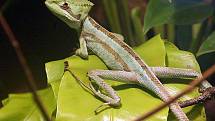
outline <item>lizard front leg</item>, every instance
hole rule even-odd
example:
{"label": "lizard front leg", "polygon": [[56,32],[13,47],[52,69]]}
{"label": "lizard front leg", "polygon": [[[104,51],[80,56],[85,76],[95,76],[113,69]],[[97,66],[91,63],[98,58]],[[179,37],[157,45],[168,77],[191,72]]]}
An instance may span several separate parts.
{"label": "lizard front leg", "polygon": [[82,33],[79,39],[80,47],[80,48],[76,50],[75,54],[79,56],[84,59],[88,59],[88,52],[86,43],[85,39],[82,35]]}

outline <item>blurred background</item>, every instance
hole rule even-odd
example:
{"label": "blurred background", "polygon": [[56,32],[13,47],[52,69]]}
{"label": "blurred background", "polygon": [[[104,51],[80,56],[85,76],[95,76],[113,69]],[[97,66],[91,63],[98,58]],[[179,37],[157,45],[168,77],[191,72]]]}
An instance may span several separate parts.
{"label": "blurred background", "polygon": [[[127,43],[132,46],[137,46],[159,33],[160,33],[162,38],[175,43],[180,49],[192,52],[197,58],[202,70],[203,71],[215,63],[215,55],[214,48],[209,51],[202,54],[199,52],[205,41],[209,39],[208,45],[214,45],[215,37],[215,33],[212,32],[215,30],[215,1],[211,0],[172,0],[173,7],[167,0],[91,0],[96,5],[92,8],[90,15],[103,26],[109,30],[123,35]],[[47,86],[46,81],[46,76],[44,66],[46,62],[66,58],[78,47],[78,36],[75,30],[71,29],[64,23],[52,14],[45,6],[44,1],[38,0],[0,0],[0,6],[3,14],[10,25],[20,43],[29,64],[37,81],[38,88],[43,88]],[[26,78],[18,60],[14,50],[9,42],[7,37],[0,26],[0,99],[3,99],[7,97],[8,93],[19,93],[28,91],[25,82]],[[211,121],[215,120],[214,112],[215,114],[215,104],[213,100],[205,104],[208,118]],[[215,75],[207,79],[214,85]]]}

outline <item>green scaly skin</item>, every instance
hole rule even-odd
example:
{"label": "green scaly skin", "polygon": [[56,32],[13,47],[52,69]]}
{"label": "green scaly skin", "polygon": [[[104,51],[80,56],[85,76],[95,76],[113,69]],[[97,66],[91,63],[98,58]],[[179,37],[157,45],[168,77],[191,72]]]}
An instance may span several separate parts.
{"label": "green scaly skin", "polygon": [[91,9],[91,8],[94,4],[87,0],[46,0],[45,2],[46,6],[50,9],[50,11],[72,28],[79,30],[83,21],[85,20],[88,15],[88,14]]}

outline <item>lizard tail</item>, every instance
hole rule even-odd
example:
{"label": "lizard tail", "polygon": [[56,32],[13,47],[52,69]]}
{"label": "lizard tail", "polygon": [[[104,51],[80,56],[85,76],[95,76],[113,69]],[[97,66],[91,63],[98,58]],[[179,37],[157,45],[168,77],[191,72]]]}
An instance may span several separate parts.
{"label": "lizard tail", "polygon": [[186,115],[181,108],[177,102],[172,102],[174,103],[171,103],[169,107],[170,107],[171,110],[175,115],[179,121],[189,121],[189,120]]}

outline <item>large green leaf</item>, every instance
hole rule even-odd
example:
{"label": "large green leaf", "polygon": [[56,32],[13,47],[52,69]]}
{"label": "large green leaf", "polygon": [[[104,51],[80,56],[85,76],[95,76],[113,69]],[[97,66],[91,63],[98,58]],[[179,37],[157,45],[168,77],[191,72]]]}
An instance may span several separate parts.
{"label": "large green leaf", "polygon": [[132,9],[131,12],[131,21],[133,26],[134,34],[134,38],[137,44],[135,45],[138,45],[143,42],[145,42],[145,37],[143,33],[142,27],[141,16],[141,12],[140,7],[136,7]]}
{"label": "large green leaf", "polygon": [[198,51],[196,55],[198,56],[202,56],[201,55],[213,52],[215,52],[215,32],[213,32],[202,44]]}
{"label": "large green leaf", "polygon": [[[195,57],[192,53],[185,51],[180,50],[173,44],[167,41],[165,43],[166,52],[167,56],[166,60],[166,64],[168,67],[185,68],[189,69],[193,69],[200,72],[200,69]],[[174,90],[187,88],[186,87],[186,85],[190,83],[191,80],[185,79],[165,79],[165,84],[172,94],[176,93]],[[203,120],[201,116],[197,116],[200,115],[205,116],[203,105],[196,105],[192,107],[193,108],[188,107],[184,109],[187,113],[189,115],[189,119],[192,120],[201,121]],[[182,100],[187,100],[196,95],[197,90],[196,90],[193,92],[188,96],[186,95],[179,99]],[[172,114],[168,117],[172,118]],[[174,80],[174,84],[173,82]]]}
{"label": "large green leaf", "polygon": [[193,69],[200,72],[200,69],[198,63],[195,58],[195,56],[191,53],[187,51],[180,50],[173,44],[167,41],[165,43],[165,47],[167,52],[167,56],[166,63],[168,67],[185,68],[189,69]]}
{"label": "large green leaf", "polygon": [[[68,61],[71,71],[81,80],[88,86],[89,80],[86,75],[89,70],[98,69],[107,69],[101,60],[95,56],[91,55],[93,56],[89,56],[89,60],[83,60],[77,56],[73,56],[60,61],[50,62],[46,64],[46,67],[48,79],[54,79],[48,82],[54,87],[53,90],[57,96],[57,108],[56,121],[69,121],[73,120],[78,121],[88,120],[89,121],[99,121],[104,120],[125,121],[134,119],[135,117],[147,112],[161,103],[161,100],[150,91],[146,89],[136,85],[120,83],[115,81],[107,81],[107,83],[111,84],[117,92],[121,98],[122,106],[118,108],[107,108],[97,114],[94,113],[94,111],[97,107],[103,103],[99,98],[96,98],[87,91],[83,89],[74,77],[68,72],[63,73],[62,70],[64,61]],[[158,35],[155,37],[145,45],[135,48],[136,52],[150,65],[163,66],[165,65],[165,56],[166,50],[163,42]],[[200,121],[205,120],[204,110],[202,105],[187,107],[185,111],[191,120]],[[188,81],[182,82],[175,81],[171,80],[165,80],[165,86],[174,94],[178,92],[182,89],[186,87]],[[168,116],[168,107],[161,111],[148,119],[150,121],[163,121],[167,120],[167,115],[169,120],[175,120],[171,115]],[[181,99],[189,99],[193,97],[198,95],[197,91],[196,91],[188,95],[186,95]],[[172,65],[177,65],[178,61],[174,62],[170,61]],[[51,68],[59,68],[59,70],[51,70]],[[51,76],[55,76],[55,79],[51,78]],[[154,47],[156,51],[152,51]],[[154,61],[155,58],[158,61]],[[199,65],[191,64],[197,66]]]}
{"label": "large green leaf", "polygon": [[170,18],[170,17],[173,13],[172,7],[171,3],[166,0],[150,0],[148,5],[147,6],[147,7],[144,19],[144,33],[145,33],[151,28],[155,26],[161,25],[165,23],[167,23],[167,22]]}
{"label": "large green leaf", "polygon": [[[160,35],[158,35],[150,39],[150,41],[147,41],[143,44],[139,46],[134,48],[134,49],[147,64],[151,66],[164,66],[164,67],[166,66],[165,62],[166,52],[163,40],[160,37]],[[155,45],[157,46],[154,46]]]}
{"label": "large green leaf", "polygon": [[144,33],[146,33],[150,28],[167,23],[173,23],[178,25],[182,25],[193,24],[201,21],[205,19],[209,16],[212,15],[213,11],[212,3],[210,1],[200,0],[173,0],[170,2],[167,0],[150,0],[150,1],[147,8],[146,13],[144,20]]}
{"label": "large green leaf", "polygon": [[[0,121],[44,121],[44,119],[32,98],[32,95],[29,93],[25,93],[21,94],[10,94],[8,98],[2,101],[4,106],[0,109]],[[51,89],[52,88],[48,88],[40,91],[38,91],[38,95],[39,95],[50,117],[51,117],[52,114],[56,107],[56,104],[53,93]]]}
{"label": "large green leaf", "polygon": [[[130,120],[144,112],[147,112],[150,107],[154,107],[161,102],[160,100],[155,98],[154,100],[151,100],[152,96],[141,89],[131,85],[125,85],[120,83],[109,81],[107,82],[110,84],[115,87],[115,88],[122,99],[122,107],[118,109],[111,108],[103,111],[97,115],[94,114],[94,110],[100,105],[104,103],[98,99],[94,97],[89,93],[82,89],[78,83],[75,80],[69,73],[65,73],[60,85],[57,104],[58,104],[57,115],[57,120],[66,121],[73,120],[80,121],[87,120],[98,121],[110,119],[110,118],[115,121],[116,120]],[[75,63],[75,61],[71,60],[71,57],[69,62],[72,63],[71,67],[74,68],[73,72],[80,77],[81,80],[85,81],[89,81],[87,77],[86,76],[87,71],[91,70],[92,69],[106,69],[104,65],[97,57],[93,56],[92,55],[89,59],[89,63],[82,62],[82,63],[79,62]],[[167,109],[159,114],[151,119],[152,120],[159,120],[161,115],[167,115]],[[84,72],[81,67],[80,69],[79,63],[80,64],[84,67]],[[132,96],[132,100],[127,98],[129,95]],[[152,102],[155,106],[151,106]],[[87,70],[85,70],[87,66],[88,67]],[[142,100],[144,100],[144,103],[142,103]],[[143,107],[141,108],[135,108],[137,107]],[[94,66],[95,62],[97,64]],[[80,58],[76,58],[74,59],[78,59]]]}
{"label": "large green leaf", "polygon": [[212,15],[213,11],[212,1],[198,0],[174,0],[173,3],[172,2],[174,12],[172,16],[171,17],[170,22],[179,25],[184,25],[193,24],[199,22],[200,22],[205,19],[209,16]]}
{"label": "large green leaf", "polygon": [[[57,100],[59,86],[61,78],[62,78],[64,71],[64,60],[59,60],[61,61],[54,61],[50,64],[47,64],[45,65],[46,67],[47,79],[48,83],[51,83],[51,86],[53,90],[55,97]],[[57,66],[54,66],[55,65]],[[56,71],[53,71],[54,70]]]}

